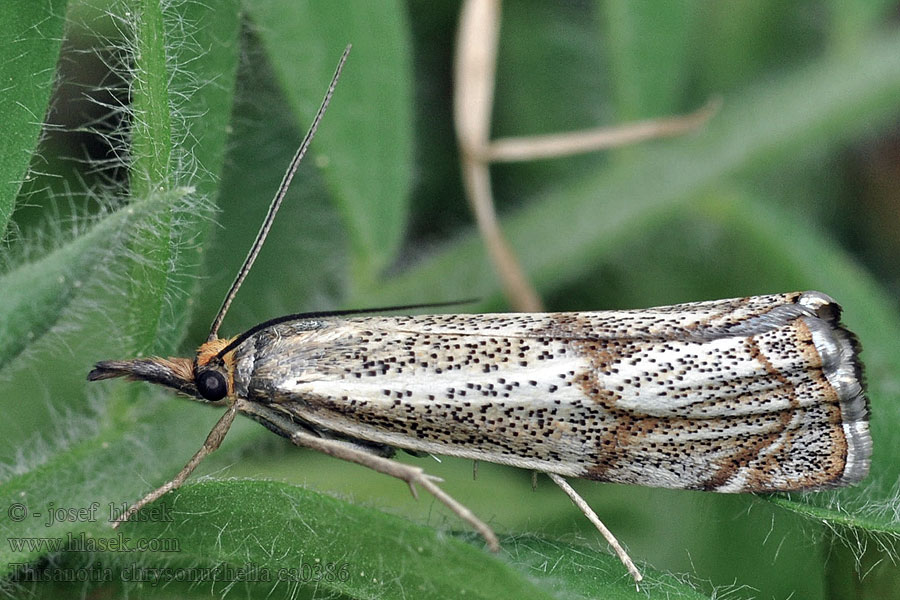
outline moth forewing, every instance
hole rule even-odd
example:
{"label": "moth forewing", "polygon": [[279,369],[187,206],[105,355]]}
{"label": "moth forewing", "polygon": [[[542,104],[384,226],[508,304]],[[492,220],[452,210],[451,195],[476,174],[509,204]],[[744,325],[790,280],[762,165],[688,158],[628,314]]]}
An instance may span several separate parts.
{"label": "moth forewing", "polygon": [[868,415],[854,339],[838,322],[839,307],[823,294],[808,292],[689,304],[645,310],[583,313],[397,316],[283,322],[257,332],[235,350],[235,392],[318,431],[416,451],[482,460],[562,475],[651,486],[737,492],[784,491],[824,488],[858,482],[867,472],[871,446],[867,422]]}

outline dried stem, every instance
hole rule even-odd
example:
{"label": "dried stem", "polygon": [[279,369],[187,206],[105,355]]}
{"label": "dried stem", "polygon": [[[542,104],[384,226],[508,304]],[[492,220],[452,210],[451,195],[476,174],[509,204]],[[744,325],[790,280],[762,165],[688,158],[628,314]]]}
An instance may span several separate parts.
{"label": "dried stem", "polygon": [[678,135],[695,129],[707,121],[718,109],[719,101],[715,99],[694,113],[677,117],[643,121],[614,128],[602,128],[552,135],[501,139],[493,142],[489,140],[500,23],[500,0],[465,0],[461,12],[455,66],[454,120],[460,149],[461,171],[468,200],[474,214],[481,237],[498,274],[506,297],[515,311],[540,312],[543,303],[502,232],[498,221],[490,183],[489,162],[526,161],[595,151],[655,138]]}

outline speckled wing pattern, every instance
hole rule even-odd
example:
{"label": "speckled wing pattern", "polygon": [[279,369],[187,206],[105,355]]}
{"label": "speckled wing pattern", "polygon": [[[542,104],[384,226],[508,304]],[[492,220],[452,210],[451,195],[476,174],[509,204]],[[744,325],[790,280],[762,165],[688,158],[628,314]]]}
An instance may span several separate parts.
{"label": "speckled wing pattern", "polygon": [[855,337],[839,324],[840,306],[820,292],[800,292],[634,310],[599,312],[402,316],[308,319],[279,323],[253,334],[235,350],[235,393],[318,431],[410,450],[469,458],[569,476],[658,487],[745,492],[819,489],[856,483],[868,473],[871,450],[866,399]]}

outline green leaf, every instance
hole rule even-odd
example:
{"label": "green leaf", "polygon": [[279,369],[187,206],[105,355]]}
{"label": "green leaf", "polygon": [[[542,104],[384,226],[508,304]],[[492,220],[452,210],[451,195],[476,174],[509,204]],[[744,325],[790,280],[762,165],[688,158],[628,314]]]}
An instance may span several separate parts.
{"label": "green leaf", "polygon": [[[155,411],[156,417],[168,418],[166,427],[153,426],[151,422],[126,428],[95,425],[97,431],[76,441],[55,440],[56,444],[65,446],[64,451],[57,451],[22,469],[20,457],[19,474],[4,477],[2,490],[3,506],[23,507],[22,520],[11,519],[4,522],[4,534],[7,539],[61,539],[84,532],[92,536],[112,536],[109,524],[110,506],[121,511],[121,505],[133,501],[141,477],[159,478],[167,476],[165,463],[159,461],[158,450],[164,449],[188,455],[196,449],[196,443],[191,436],[198,424],[191,418],[185,419],[180,414],[180,406],[171,401],[164,409]],[[4,575],[14,572],[17,564],[33,562],[38,558],[52,553],[50,547],[18,547],[6,542],[0,549]],[[95,520],[49,521],[52,508],[88,507],[97,502],[99,509]],[[136,399],[148,403],[150,395],[144,393]],[[84,425],[76,421],[68,423],[70,427]],[[154,451],[140,451],[143,446]]]}
{"label": "green leaf", "polygon": [[[0,383],[0,395],[11,418],[2,431],[10,446],[4,450],[4,498],[31,506],[134,500],[142,486],[139,474],[155,478],[196,447],[192,436],[177,432],[182,426],[196,432],[198,422],[174,416],[172,402],[157,411],[161,418],[170,413],[171,427],[144,430],[138,419],[146,404],[128,402],[143,393],[124,385],[98,403],[87,400],[84,379],[93,361],[116,357],[105,352],[171,351],[183,333],[189,305],[187,291],[199,266],[199,249],[208,229],[211,212],[203,197],[216,193],[216,175],[222,166],[227,119],[231,111],[239,22],[236,2],[212,8],[195,2],[169,6],[159,14],[159,4],[150,2],[144,13],[134,6],[115,15],[134,38],[134,48],[151,49],[133,64],[139,75],[156,84],[136,86],[133,91],[137,137],[145,136],[142,153],[131,165],[148,177],[141,196],[117,211],[99,217],[92,228],[38,260],[24,262],[3,279],[17,288],[12,302],[0,304],[9,316],[24,305],[30,290],[32,300],[47,303],[23,315],[33,322],[19,325],[38,332],[25,352],[12,340],[0,340],[6,364]],[[72,522],[47,530],[33,520],[9,523],[9,533],[44,535],[74,531]],[[15,425],[17,421],[58,424],[62,429],[43,442]],[[60,421],[53,405],[41,402],[21,403],[20,397],[45,397],[57,399],[67,416]],[[5,546],[8,564],[32,559],[41,552],[15,552]],[[131,18],[136,13],[156,23],[149,27]],[[108,477],[110,467],[135,476]],[[169,462],[160,460],[155,451],[172,452]],[[136,442],[147,443],[155,450],[150,454]],[[184,140],[176,148],[171,139]],[[50,301],[55,293],[64,300]],[[38,428],[51,434],[53,427]]]}
{"label": "green leaf", "polygon": [[189,195],[186,189],[168,193],[154,194],[143,201],[100,219],[84,233],[36,260],[29,260],[0,277],[0,287],[6,291],[0,298],[0,371],[49,332],[66,314],[67,309],[93,275],[108,249],[122,243],[125,232],[135,227],[136,223],[153,221],[153,215],[168,213]]}
{"label": "green leaf", "polygon": [[720,2],[701,5],[697,10],[701,18],[692,44],[693,60],[700,65],[695,71],[699,80],[693,84],[709,93],[729,93],[741,88],[746,81],[770,76],[785,68],[795,68],[818,54],[820,41],[815,29],[821,25],[809,17],[799,5],[791,5],[775,0],[762,0],[755,2],[743,2],[739,0],[724,0]]}
{"label": "green leaf", "polygon": [[602,16],[602,34],[609,39],[609,68],[614,87],[617,120],[624,122],[632,120],[664,117],[679,109],[691,57],[689,53],[691,37],[695,25],[695,4],[685,1],[672,1],[661,3],[637,3],[624,0],[614,0],[609,2],[596,2],[596,9]]}
{"label": "green leaf", "polygon": [[863,41],[872,29],[891,11],[893,4],[887,0],[839,0],[825,3],[828,9],[831,41],[834,50],[838,52],[850,51]]}
{"label": "green leaf", "polygon": [[0,138],[0,239],[2,239],[15,206],[15,199],[28,171],[29,164],[36,149],[53,87],[53,78],[62,40],[62,34],[67,2],[63,0],[49,0],[45,2],[34,2],[30,0],[8,0],[0,3],[0,75],[0,106],[2,110],[3,134]]}
{"label": "green leaf", "polygon": [[[135,5],[133,28],[134,42],[134,63],[132,77],[131,152],[133,157],[129,166],[130,192],[133,198],[143,198],[159,190],[169,190],[174,186],[177,176],[173,162],[172,95],[169,84],[173,70],[167,63],[166,51],[167,37],[161,5],[153,0],[139,0]],[[173,295],[184,282],[176,280],[176,271],[185,264],[173,256],[183,244],[187,232],[203,224],[198,217],[209,216],[208,209],[199,205],[193,211],[185,211],[178,220],[183,229],[177,231],[174,210],[157,211],[150,226],[136,229],[127,243],[127,249],[142,260],[133,263],[128,274],[130,285],[127,299],[130,317],[126,334],[133,340],[138,355],[155,354],[172,345],[173,337],[182,333],[174,316],[181,311],[171,304]]]}
{"label": "green leaf", "polygon": [[[277,589],[298,584],[352,597],[373,598],[406,590],[424,598],[466,597],[471,598],[705,598],[689,586],[671,577],[648,571],[640,592],[614,556],[530,535],[504,538],[502,551],[496,556],[483,549],[483,542],[472,535],[456,536],[294,486],[264,481],[230,480],[190,484],[144,510],[147,521],[125,524],[121,532],[132,540],[156,540],[177,551],[139,554],[139,565],[165,565],[169,572],[160,574],[159,585],[173,580],[176,570],[202,569],[247,573],[252,588]],[[123,570],[135,568],[135,556],[119,552],[107,554],[104,563]]]}
{"label": "green leaf", "polygon": [[297,2],[293,0],[252,0],[247,8],[268,51],[268,57],[295,113],[300,129],[305,129],[317,110],[321,96],[345,45],[354,45],[337,92],[312,146],[350,235],[354,277],[369,283],[397,257],[407,221],[412,157],[412,103],[410,47],[403,8],[400,2],[357,3],[350,0],[323,2]]}

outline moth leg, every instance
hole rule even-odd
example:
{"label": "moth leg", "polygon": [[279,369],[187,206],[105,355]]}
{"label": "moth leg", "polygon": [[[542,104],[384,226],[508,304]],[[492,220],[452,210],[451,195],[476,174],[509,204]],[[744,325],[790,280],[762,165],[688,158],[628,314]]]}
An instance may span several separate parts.
{"label": "moth leg", "polygon": [[365,466],[376,471],[405,481],[409,486],[414,497],[418,498],[415,485],[420,485],[481,534],[492,551],[499,551],[499,541],[491,528],[477,517],[473,512],[440,489],[435,482],[441,479],[426,474],[422,468],[397,462],[377,455],[350,442],[320,437],[312,433],[267,407],[258,403],[238,399],[235,403],[236,410],[263,424],[268,428],[291,440],[296,445],[306,447],[337,458]]}
{"label": "moth leg", "polygon": [[116,528],[136,513],[142,508],[158,499],[167,493],[181,486],[204,458],[219,447],[234,420],[238,408],[233,404],[219,420],[213,428],[202,446],[175,477],[160,487],[146,495],[140,500],[128,508],[126,512],[114,521],[112,527]]}
{"label": "moth leg", "polygon": [[337,440],[321,438],[301,430],[291,432],[290,439],[294,444],[312,449],[337,458],[365,466],[378,472],[406,481],[414,497],[418,498],[415,485],[419,485],[443,503],[459,517],[470,525],[481,534],[490,549],[496,553],[499,549],[499,541],[492,529],[475,515],[472,511],[438,487],[435,482],[436,478],[425,473],[423,469],[378,456]]}
{"label": "moth leg", "polygon": [[594,525],[612,548],[637,584],[643,579],[642,575],[617,539],[603,523],[587,503],[569,484],[564,478],[559,475],[551,473],[547,473],[551,480],[559,486],[570,498],[573,502]]}

